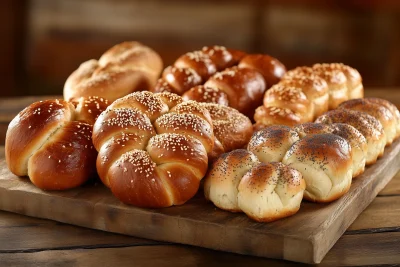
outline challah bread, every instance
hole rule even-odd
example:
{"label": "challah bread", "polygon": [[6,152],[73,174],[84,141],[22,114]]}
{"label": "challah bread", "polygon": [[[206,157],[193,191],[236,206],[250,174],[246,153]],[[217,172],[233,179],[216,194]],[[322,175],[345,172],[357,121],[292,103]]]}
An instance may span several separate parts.
{"label": "challah bread", "polygon": [[286,67],[278,60],[266,54],[250,54],[252,55],[247,55],[242,58],[238,65],[239,68],[248,68],[253,69],[259,72],[264,78],[266,82],[268,88],[278,83],[286,72]]}
{"label": "challah bread", "polygon": [[163,67],[162,61],[159,55],[152,49],[138,42],[123,42],[112,47],[101,56],[99,60],[92,59],[81,64],[68,78],[64,86],[64,99],[69,100],[83,96],[99,96],[112,101],[138,90],[148,90],[154,87]]}
{"label": "challah bread", "polygon": [[74,106],[76,110],[75,115],[76,113],[75,120],[79,121],[83,121],[93,126],[98,116],[107,108],[109,104],[109,100],[96,96],[90,96],[88,97],[80,97],[77,99],[73,99],[70,101]]}
{"label": "challah bread", "polygon": [[[303,66],[287,71],[283,76],[280,82],[269,89],[264,96],[263,106],[258,107],[255,113],[254,118],[256,122],[256,128],[260,128],[271,125],[280,124],[291,126],[301,123],[310,122],[330,109],[335,109],[341,103],[351,98],[359,97],[363,95],[363,88],[360,75],[356,70],[348,66],[341,64],[336,63],[332,64],[316,64],[311,67]],[[274,106],[274,111],[270,109]]]}
{"label": "challah bread", "polygon": [[335,134],[345,139],[350,144],[351,148],[351,154],[353,162],[353,178],[359,175],[364,171],[365,167],[367,148],[367,143],[365,137],[356,129],[352,126],[348,124],[340,123],[334,123],[329,125],[320,123],[304,123],[297,126],[292,129],[299,134],[300,138],[304,138],[306,136],[315,134],[330,133]]}
{"label": "challah bread", "polygon": [[244,149],[238,149],[221,155],[214,163],[211,169],[205,178],[204,187],[204,192],[206,199],[211,201],[219,208],[234,212],[240,212],[241,210],[238,205],[238,187],[240,182],[243,177],[252,167],[257,166],[260,162],[254,154]]}
{"label": "challah bread", "polygon": [[248,144],[247,149],[251,152],[255,154],[261,162],[265,163],[270,162],[280,162],[283,158],[286,153],[289,149],[295,142],[299,140],[299,136],[296,131],[287,126],[281,125],[273,125],[260,130],[254,133],[251,138]]}
{"label": "challah bread", "polygon": [[329,103],[329,89],[326,81],[317,75],[312,74],[310,75],[299,75],[287,76],[281,81],[281,85],[291,87],[300,88],[307,98],[312,104],[313,115],[313,119],[319,116],[328,111]]}
{"label": "challah bread", "polygon": [[211,103],[200,103],[200,106],[206,109],[210,113],[215,139],[214,147],[212,151],[209,155],[209,159],[213,160],[221,154],[236,149],[245,147],[251,137],[253,130],[250,119],[236,110],[232,108]]}
{"label": "challah bread", "polygon": [[400,137],[400,113],[398,109],[394,104],[387,100],[379,98],[367,97],[369,98],[364,98],[365,100],[369,102],[378,104],[383,106],[390,110],[396,119],[396,134],[395,138],[396,138]]}
{"label": "challah bread", "polygon": [[344,109],[360,111],[368,114],[379,120],[383,127],[386,137],[386,145],[390,145],[393,141],[396,136],[397,132],[397,121],[394,114],[390,110],[384,106],[377,103],[374,103],[364,99],[360,98],[358,99],[354,99],[346,101],[340,104],[338,108],[340,109]]}
{"label": "challah bread", "polygon": [[355,69],[347,65],[345,65],[341,63],[331,63],[329,64],[326,63],[322,64],[316,64],[312,67],[315,69],[322,68],[322,69],[335,70],[341,71],[345,76],[347,82],[346,82],[348,94],[348,99],[350,99],[363,98],[364,94],[364,90],[360,73]]}
{"label": "challah bread", "polygon": [[254,114],[254,110],[262,103],[262,97],[266,89],[266,84],[264,79],[260,73],[253,69],[245,68],[231,67],[214,75],[203,85],[206,87],[217,88],[222,91],[227,95],[229,106],[236,109],[250,118],[252,118]]}
{"label": "challah bread", "polygon": [[326,123],[324,124],[342,123],[349,124],[358,130],[365,138],[367,143],[366,165],[372,164],[376,162],[377,158],[383,155],[384,148],[386,144],[386,137],[382,125],[378,120],[371,116],[365,113],[357,111],[341,109],[337,109],[335,110],[329,111],[316,119],[315,123]]}
{"label": "challah bread", "polygon": [[261,222],[269,222],[293,215],[299,210],[305,188],[306,188],[305,182],[300,172],[279,162],[265,163],[257,165],[249,170],[243,177],[240,182],[238,188],[237,202],[239,207],[246,215],[255,220]]}
{"label": "challah bread", "polygon": [[229,106],[229,102],[227,94],[223,91],[216,88],[210,87],[206,87],[202,85],[198,85],[198,86],[193,87],[187,91],[182,95],[182,99],[185,101],[192,100],[199,102],[212,103],[221,104],[219,105]]}
{"label": "challah bread", "polygon": [[281,162],[299,171],[305,180],[306,186],[304,194],[305,199],[316,202],[330,202],[336,200],[347,192],[351,185],[353,171],[352,166],[351,148],[349,144],[345,139],[333,134],[316,134],[306,136],[295,143],[286,153]]}
{"label": "challah bread", "polygon": [[314,106],[304,93],[300,87],[294,87],[284,84],[278,84],[273,86],[266,92],[264,96],[263,103],[264,107],[283,107],[288,109],[299,116],[301,123],[306,122],[313,120],[314,114]]}
{"label": "challah bread", "polygon": [[[93,117],[87,118],[88,113],[84,105],[75,109],[73,104],[62,100],[48,100],[33,103],[20,112],[10,123],[6,134],[5,151],[7,165],[12,173],[19,176],[28,176],[34,185],[45,190],[64,190],[79,186],[96,174],[95,166],[97,153],[93,146],[91,137],[92,131],[92,125],[81,121],[75,121],[76,118],[86,118],[85,121],[91,121]],[[89,107],[96,101],[92,99],[79,99],[80,103],[90,102]],[[93,114],[100,111],[95,104]],[[105,103],[99,102],[99,108]]]}

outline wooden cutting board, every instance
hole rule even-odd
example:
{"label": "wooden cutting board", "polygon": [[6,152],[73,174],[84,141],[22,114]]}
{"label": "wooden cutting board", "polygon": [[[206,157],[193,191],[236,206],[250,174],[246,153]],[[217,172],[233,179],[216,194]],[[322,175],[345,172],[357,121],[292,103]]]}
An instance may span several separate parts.
{"label": "wooden cutting board", "polygon": [[4,147],[0,147],[0,209],[40,218],[44,218],[85,227],[151,239],[186,244],[224,251],[308,263],[319,263],[334,244],[355,219],[368,205],[400,169],[400,139],[386,149],[384,156],[375,164],[367,168],[364,174],[354,180],[350,191],[340,199],[330,204],[318,204],[303,202],[300,211],[291,217],[270,223],[256,223],[243,214],[234,214],[220,210],[204,200],[201,192],[185,205],[162,209],[143,209],[121,204],[102,184],[91,184],[77,189],[61,192],[45,192],[33,186],[27,178],[19,178],[9,172],[4,159]]}

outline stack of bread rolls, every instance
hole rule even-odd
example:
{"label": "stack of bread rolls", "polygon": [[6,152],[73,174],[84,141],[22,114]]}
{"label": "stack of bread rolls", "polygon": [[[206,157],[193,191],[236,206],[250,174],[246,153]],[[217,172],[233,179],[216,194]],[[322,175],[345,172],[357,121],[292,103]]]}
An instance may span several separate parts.
{"label": "stack of bread rolls", "polygon": [[67,79],[64,86],[64,99],[68,101],[74,98],[93,96],[99,96],[109,100],[113,101],[130,93],[140,90],[149,90],[154,87],[163,67],[163,63],[160,56],[152,49],[138,42],[132,41],[118,44],[112,47],[103,54],[99,60],[92,59],[81,64]]}
{"label": "stack of bread rolls", "polygon": [[183,100],[195,100],[199,102],[206,102],[215,103],[232,107],[251,118],[253,118],[255,108],[261,104],[264,93],[267,88],[278,82],[286,71],[285,66],[276,59],[270,56],[258,54],[247,55],[243,52],[226,48],[222,46],[213,46],[211,47],[205,47],[201,50],[187,53],[178,58],[173,65],[166,68],[162,73],[162,77],[152,91],[157,92],[169,91],[183,96]]}
{"label": "stack of bread rolls", "polygon": [[11,172],[19,176],[28,176],[34,185],[45,190],[63,190],[78,187],[96,174],[96,157],[97,153],[93,146],[92,139],[92,128],[95,121],[100,114],[108,105],[107,100],[97,97],[82,97],[72,102],[61,100],[48,100],[33,103],[20,112],[10,123],[6,134],[5,151],[6,161]]}
{"label": "stack of bread rolls", "polygon": [[[331,202],[344,195],[350,188],[352,179],[357,177],[364,172],[365,166],[375,163],[378,158],[383,155],[384,148],[400,135],[399,126],[400,118],[398,109],[393,104],[386,100],[374,98],[351,99],[341,103],[336,110],[329,111],[319,116],[314,123],[310,122],[296,125],[292,127],[284,125],[275,125],[266,127],[254,133],[247,146],[247,150],[237,150],[224,154],[216,160],[205,180],[205,196],[219,208],[230,211],[243,211],[250,217],[258,221],[271,221],[294,214],[299,208],[302,198],[315,202]],[[285,177],[276,178],[276,174],[270,171],[264,164],[275,164],[279,162],[299,172],[295,179],[292,171],[287,171]],[[305,186],[300,182],[292,182],[304,179]],[[283,192],[282,187],[286,188]]]}
{"label": "stack of bread rolls", "polygon": [[279,124],[291,126],[298,124],[312,121],[326,111],[337,108],[339,104],[349,99],[359,98],[363,98],[363,89],[362,80],[358,71],[346,65],[337,63],[330,64],[316,64],[311,67],[298,67],[287,72],[279,83],[273,86],[265,93],[262,106],[258,107],[253,118],[256,122],[255,128],[259,129],[266,126]]}
{"label": "stack of bread rolls", "polygon": [[200,104],[194,101],[183,102],[180,96],[168,92],[154,93],[142,91],[130,94],[113,102],[98,118],[94,126],[93,135],[93,143],[99,153],[97,159],[97,171],[104,184],[109,187],[115,196],[125,203],[141,207],[166,207],[174,205],[181,205],[191,198],[198,190],[200,183],[208,168],[208,158],[217,156],[225,151],[243,146],[251,136],[252,126],[249,119],[232,108],[206,103]]}

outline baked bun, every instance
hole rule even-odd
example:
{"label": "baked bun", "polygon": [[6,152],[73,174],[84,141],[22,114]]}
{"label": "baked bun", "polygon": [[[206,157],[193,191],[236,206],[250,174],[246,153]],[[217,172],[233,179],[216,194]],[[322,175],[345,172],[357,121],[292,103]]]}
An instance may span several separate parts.
{"label": "baked bun", "polygon": [[209,157],[211,161],[221,154],[236,149],[245,147],[250,139],[253,132],[253,127],[249,118],[232,108],[211,103],[200,103],[200,106],[207,109],[211,117],[215,139],[214,147]]}
{"label": "baked bun", "polygon": [[290,167],[294,168],[300,172],[305,180],[306,184],[306,188],[304,194],[305,199],[315,202],[330,202],[336,200],[348,191],[351,185],[353,171],[352,166],[351,148],[349,144],[345,139],[333,134],[317,134],[304,137],[298,141],[289,149],[284,157],[282,162]]}
{"label": "baked bun", "polygon": [[202,85],[198,85],[198,86],[193,87],[187,91],[182,95],[182,99],[185,101],[192,100],[199,102],[212,103],[221,104],[219,105],[229,106],[229,102],[227,94],[223,91],[216,88],[210,87],[206,87]]}
{"label": "baked bun", "polygon": [[233,212],[240,212],[241,210],[238,205],[238,187],[241,180],[246,173],[253,167],[260,163],[256,156],[252,153],[243,149],[238,149],[221,155],[214,163],[205,179],[204,186],[204,192],[206,199],[212,201],[214,205],[221,209]]}
{"label": "baked bun", "polygon": [[210,77],[217,72],[217,67],[211,59],[209,55],[201,51],[196,51],[192,52],[188,52],[180,57],[175,61],[174,66],[179,68],[186,69],[193,69],[201,77],[202,81],[206,81]]}
{"label": "baked bun", "polygon": [[113,101],[132,92],[140,90],[148,90],[154,87],[163,67],[162,61],[159,55],[152,49],[138,42],[124,42],[114,46],[104,53],[99,60],[92,59],[81,64],[68,78],[64,86],[64,99],[69,100],[83,96],[99,96],[109,100]]}
{"label": "baked bun", "polygon": [[273,86],[266,92],[264,96],[263,103],[265,107],[283,107],[289,109],[300,117],[300,122],[307,122],[312,120],[314,116],[313,104],[309,100],[300,87],[293,87],[288,85],[282,84],[278,84]]}
{"label": "baked bun", "polygon": [[271,125],[282,125],[293,126],[303,122],[303,118],[298,114],[287,108],[283,107],[276,107],[274,106],[266,107],[262,105],[255,110],[254,119],[256,122],[256,127],[258,129],[267,127]]}
{"label": "baked bun", "polygon": [[150,92],[135,92],[112,103],[98,118],[93,129],[93,144],[99,152],[97,160],[97,168],[99,176],[105,185],[109,187],[114,195],[124,203],[142,207],[156,208],[182,204],[194,196],[207,170],[208,164],[207,154],[213,150],[214,138],[213,129],[209,112],[194,101],[173,105],[179,102],[169,94],[165,93],[154,94]]}
{"label": "baked bun", "polygon": [[328,111],[329,103],[329,89],[327,84],[325,80],[316,75],[313,74],[309,75],[293,75],[285,77],[280,83],[285,86],[292,87],[301,88],[302,91],[307,98],[312,104],[313,115],[313,119],[319,116]]}
{"label": "baked bun", "polygon": [[343,123],[348,124],[352,126],[358,130],[365,138],[367,143],[366,165],[372,164],[376,162],[377,158],[383,155],[384,148],[386,144],[386,137],[382,125],[378,120],[371,116],[365,113],[357,111],[341,109],[336,109],[338,110],[333,110],[326,113],[317,118],[315,122],[320,123],[330,124],[337,123]]}
{"label": "baked bun", "polygon": [[250,169],[241,180],[238,187],[238,206],[246,215],[255,220],[261,222],[269,222],[295,214],[299,210],[306,184],[300,172],[279,162],[272,163],[262,163]]}
{"label": "baked bun", "polygon": [[244,52],[235,51],[227,48],[223,46],[213,45],[215,46],[206,46],[201,49],[201,51],[209,56],[212,61],[215,65],[218,71],[220,71],[226,68],[231,67],[237,64],[240,59],[244,56]]}
{"label": "baked bun", "polygon": [[202,83],[202,78],[193,69],[189,68],[179,68],[174,66],[170,66],[164,69],[162,74],[162,78],[158,81],[153,92],[169,91],[176,94],[181,95],[188,90],[193,87]]}
{"label": "baked bun", "polygon": [[277,59],[265,54],[253,54],[243,57],[238,66],[240,68],[250,68],[255,70],[262,74],[266,82],[267,87],[270,87],[279,82],[285,73],[286,69],[284,65]]}
{"label": "baked bun", "polygon": [[326,63],[322,64],[315,64],[314,66],[317,68],[321,67],[327,69],[336,70],[340,71],[346,76],[348,95],[348,99],[350,99],[363,98],[364,94],[364,90],[360,73],[355,69],[349,66],[345,65],[341,63],[331,63],[329,64]]}
{"label": "baked bun", "polygon": [[74,106],[76,110],[75,115],[76,113],[75,120],[85,122],[91,125],[93,125],[98,117],[108,106],[110,104],[108,100],[101,97],[95,96],[91,96],[87,97],[81,97],[77,99],[74,99],[70,101]]}
{"label": "baked bun", "polygon": [[283,158],[286,153],[289,149],[295,142],[299,140],[299,136],[296,131],[292,130],[290,127],[282,125],[275,125],[273,126],[269,126],[254,133],[250,140],[248,144],[247,149],[256,155],[260,161],[264,163],[271,162],[280,162]]}
{"label": "baked bun", "polygon": [[379,120],[382,125],[385,132],[386,138],[386,145],[390,145],[393,141],[396,136],[397,132],[397,121],[395,116],[389,109],[384,106],[377,103],[374,103],[364,99],[358,98],[360,99],[352,99],[342,103],[338,108],[345,109],[354,110],[364,112],[374,117]]}
{"label": "baked bun", "polygon": [[339,104],[349,99],[348,96],[347,81],[346,77],[342,71],[335,69],[330,68],[329,66],[320,64],[313,65],[313,70],[316,75],[322,78],[327,82],[329,89],[329,110],[337,108]]}
{"label": "baked bun", "polygon": [[72,104],[63,100],[48,100],[33,103],[20,112],[9,124],[6,136],[5,145],[5,154],[8,167],[13,174],[20,176],[28,176],[33,184],[38,187],[45,190],[63,190],[73,188],[82,184],[95,175],[96,150],[93,148],[91,136],[92,132],[92,125],[79,121],[74,121],[75,117],[80,117]]}
{"label": "baked bun", "polygon": [[317,123],[304,123],[297,126],[292,129],[299,134],[300,138],[311,135],[315,134],[330,133],[335,134],[345,139],[350,144],[351,148],[351,152],[353,163],[353,178],[359,175],[364,171],[365,167],[367,148],[367,143],[365,138],[357,129],[352,126],[348,124],[340,123],[327,124]]}
{"label": "baked bun", "polygon": [[379,98],[378,98],[369,97],[364,99],[369,102],[378,104],[384,106],[391,111],[394,116],[396,119],[396,138],[400,137],[400,113],[397,107],[392,103],[387,100]]}
{"label": "baked bun", "polygon": [[264,79],[260,73],[252,69],[232,67],[216,74],[207,81],[204,86],[207,87],[217,88],[227,94],[230,107],[233,107],[250,118],[252,118],[254,114],[254,110],[262,103],[262,97],[266,89],[266,85]]}

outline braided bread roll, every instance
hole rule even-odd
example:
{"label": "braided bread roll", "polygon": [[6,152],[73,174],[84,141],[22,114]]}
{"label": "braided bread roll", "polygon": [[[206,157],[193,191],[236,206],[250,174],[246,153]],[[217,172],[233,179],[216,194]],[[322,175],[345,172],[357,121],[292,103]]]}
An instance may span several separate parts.
{"label": "braided bread roll", "polygon": [[284,65],[274,58],[267,55],[246,55],[242,52],[229,49],[219,46],[213,47],[206,47],[199,51],[190,52],[178,58],[174,65],[166,68],[163,73],[161,78],[153,90],[153,92],[169,91],[181,95],[184,100],[194,100],[201,102],[215,103],[232,107],[251,118],[253,117],[255,108],[261,104],[263,95],[268,85],[277,83],[286,71]]}
{"label": "braided bread roll", "polygon": [[[364,158],[358,159],[354,165],[352,148],[346,139],[331,133],[336,132],[350,139],[357,135],[348,128],[337,130],[337,125],[331,127],[327,125],[321,124],[306,123],[293,128],[282,125],[270,126],[263,129],[254,134],[248,145],[248,150],[256,155],[261,162],[265,163],[273,161],[280,161],[296,169],[302,173],[307,185],[305,194],[305,198],[312,201],[321,202],[328,202],[337,199],[347,191],[353,174],[358,174],[359,170],[354,172],[354,166],[359,167],[359,159],[365,165],[365,159],[364,154],[360,155]],[[355,144],[359,139],[354,139]],[[321,189],[319,193],[319,186]]]}
{"label": "braided bread roll", "polygon": [[19,176],[28,176],[34,185],[45,190],[65,190],[79,186],[95,175],[96,171],[95,165],[97,152],[93,147],[91,136],[92,132],[92,123],[108,104],[105,100],[94,97],[77,99],[77,108],[71,103],[61,100],[48,100],[33,103],[20,112],[10,123],[6,134],[5,149],[6,162],[11,172]]}
{"label": "braided bread roll", "polygon": [[257,108],[255,112],[254,118],[256,122],[256,128],[261,128],[269,125],[280,124],[291,126],[298,124],[312,121],[330,109],[334,109],[338,107],[340,103],[352,98],[363,97],[363,89],[361,77],[357,70],[342,64],[334,63],[332,64],[316,64],[312,67],[298,67],[287,72],[279,83],[273,86],[265,93],[264,98],[263,105]]}
{"label": "braided bread roll", "polygon": [[322,123],[326,124],[341,123],[349,124],[358,130],[365,138],[367,143],[367,147],[366,162],[367,165],[375,163],[378,158],[383,155],[385,144],[386,146],[386,135],[383,129],[382,125],[378,120],[364,112],[349,110],[341,109],[338,109],[327,112],[316,119],[315,123]]}
{"label": "braided bread roll", "polygon": [[154,87],[163,67],[161,57],[152,49],[138,42],[124,42],[114,46],[108,50],[101,56],[99,60],[92,59],[81,64],[68,78],[64,86],[64,99],[69,100],[83,96],[99,96],[107,99],[113,101],[130,93],[139,90],[148,90]]}
{"label": "braided bread roll", "polygon": [[299,172],[280,163],[260,163],[256,156],[252,153],[243,149],[239,149],[222,155],[214,164],[207,176],[204,185],[204,191],[206,199],[210,200],[218,207],[222,209],[234,212],[238,212],[242,211],[251,218],[257,221],[264,222],[272,221],[289,216],[297,212],[300,206],[305,188],[304,180]]}

